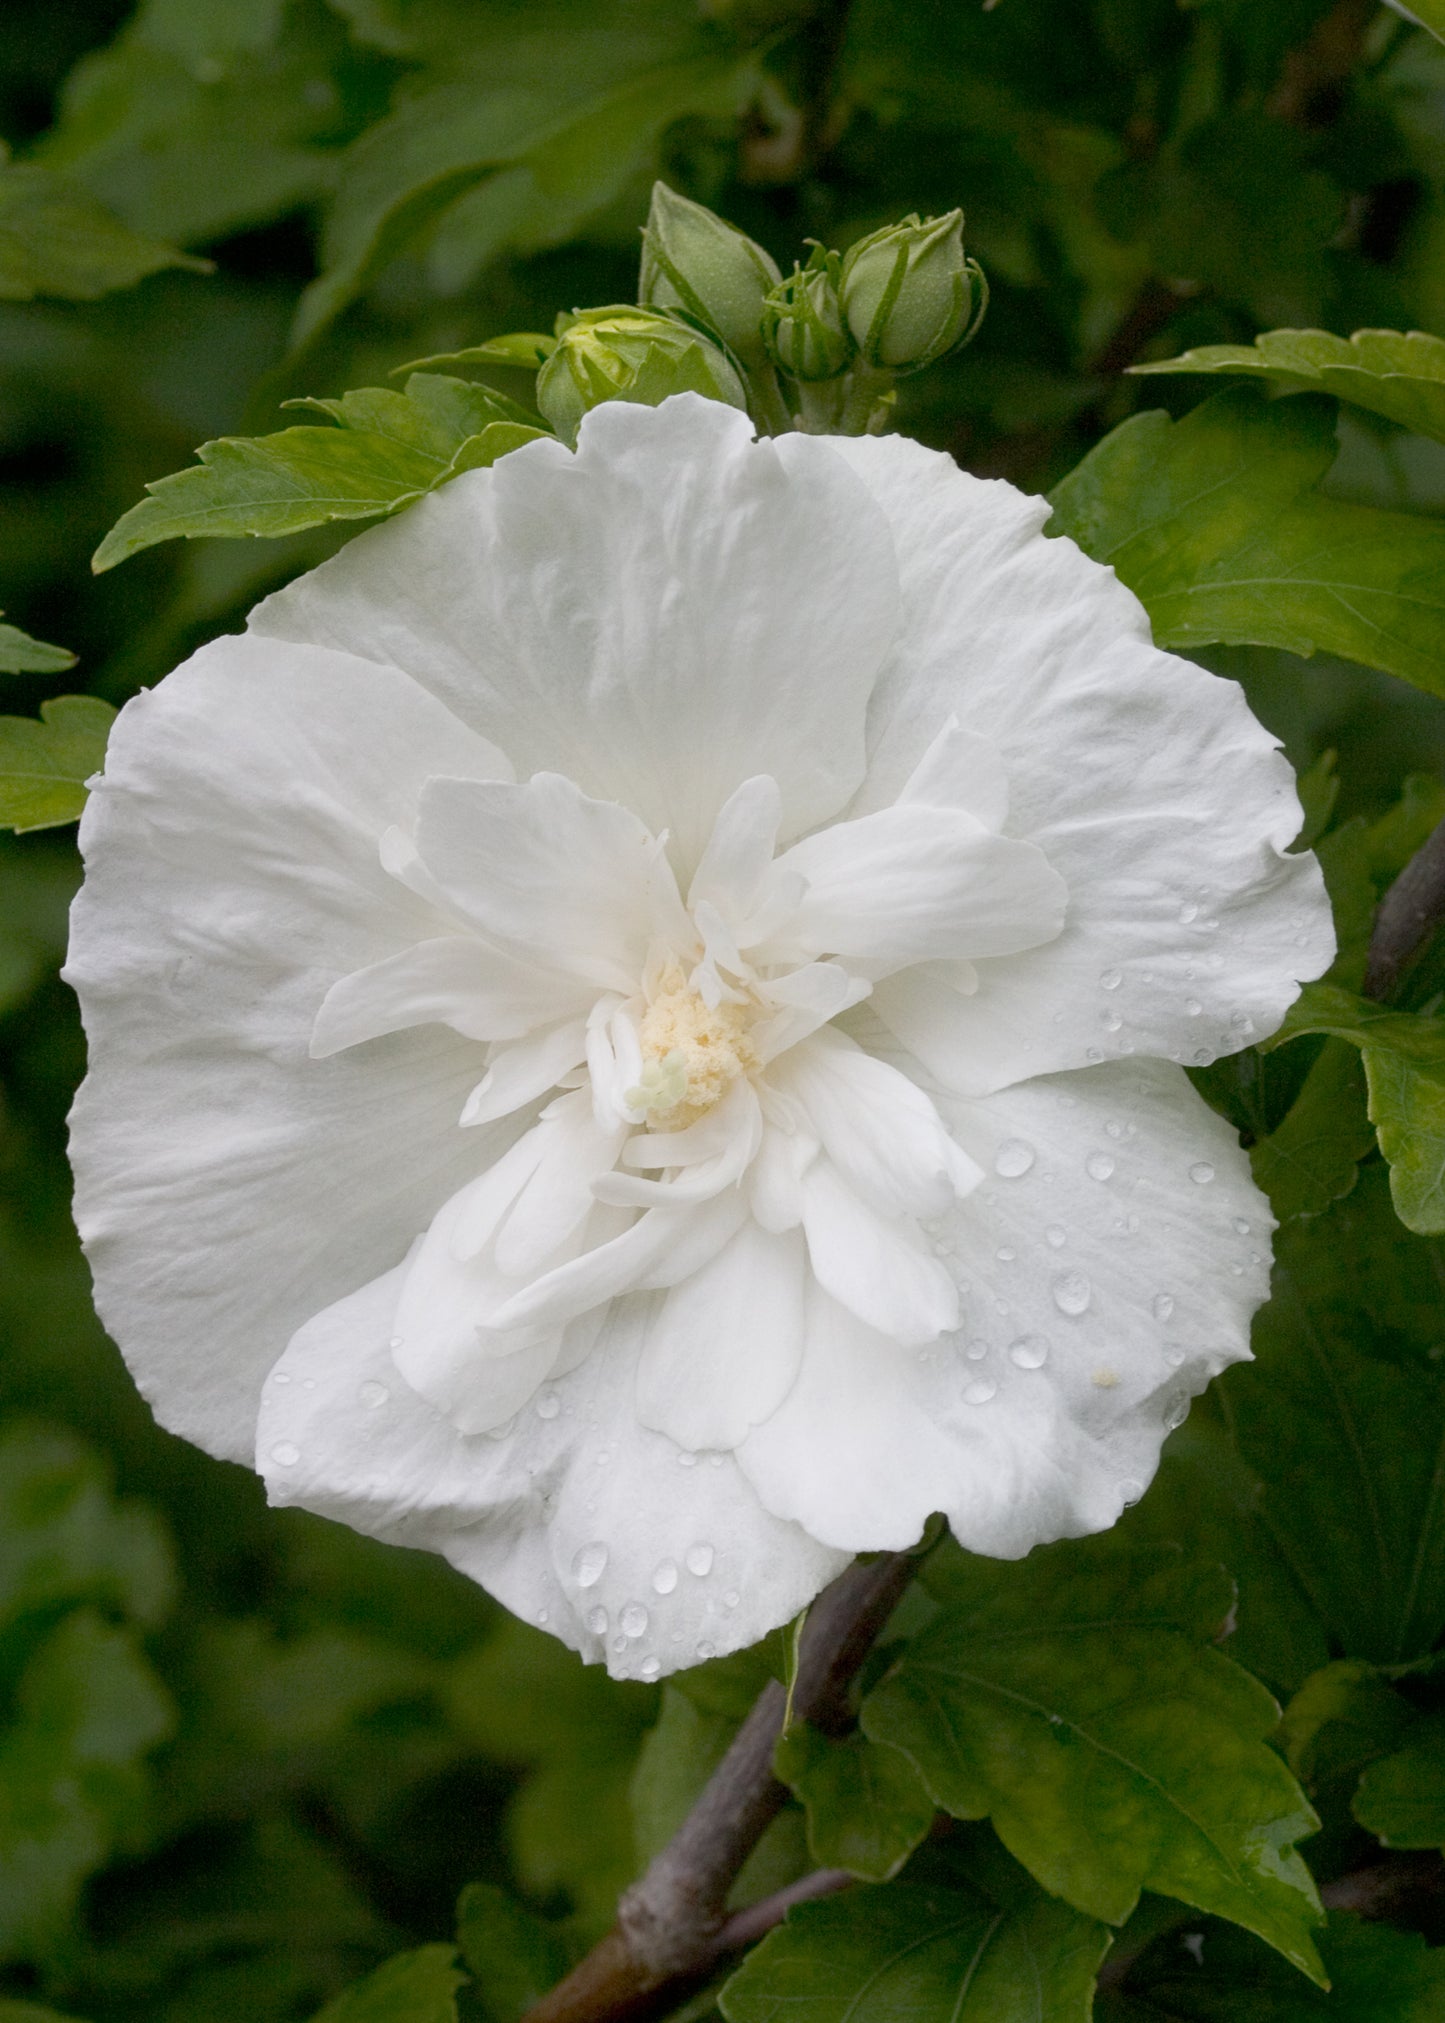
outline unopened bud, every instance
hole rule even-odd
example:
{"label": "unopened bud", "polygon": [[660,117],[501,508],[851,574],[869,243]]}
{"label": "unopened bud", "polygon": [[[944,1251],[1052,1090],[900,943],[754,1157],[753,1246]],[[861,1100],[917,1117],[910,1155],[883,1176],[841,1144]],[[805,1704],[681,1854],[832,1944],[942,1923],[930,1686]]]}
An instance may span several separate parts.
{"label": "unopened bud", "polygon": [[972,333],[987,301],[986,283],[977,263],[964,257],[962,212],[956,209],[943,217],[922,221],[916,214],[866,237],[851,248],[842,262],[841,296],[848,325],[864,359],[875,368],[898,373],[916,372],[940,359]]}
{"label": "unopened bud", "polygon": [[713,332],[747,369],[759,369],[768,361],[760,329],[764,303],[770,290],[781,280],[779,269],[766,250],[700,204],[679,196],[660,181],[654,185],[648,223],[644,226],[639,302],[663,310],[681,310]]}
{"label": "unopened bud", "polygon": [[745,410],[747,396],[737,372],[723,351],[700,333],[670,317],[645,307],[610,305],[560,318],[556,349],[542,367],[537,380],[537,406],[562,440],[574,445],[583,414],[605,401],[619,399],[654,406],[676,393],[690,390]]}
{"label": "unopened bud", "polygon": [[855,348],[844,319],[838,292],[839,256],[816,249],[806,268],[800,268],[770,291],[764,312],[763,333],[771,357],[791,377],[800,381],[820,381],[836,377],[846,369]]}

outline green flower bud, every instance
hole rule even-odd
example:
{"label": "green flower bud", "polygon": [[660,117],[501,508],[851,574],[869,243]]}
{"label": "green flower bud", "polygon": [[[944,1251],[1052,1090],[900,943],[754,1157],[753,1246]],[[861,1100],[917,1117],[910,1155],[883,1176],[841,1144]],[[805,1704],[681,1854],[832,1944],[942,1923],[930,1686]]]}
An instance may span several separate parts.
{"label": "green flower bud", "polygon": [[655,406],[676,392],[693,391],[746,411],[747,401],[742,382],[725,353],[700,333],[669,316],[645,307],[610,305],[559,317],[556,349],[539,370],[536,398],[540,411],[564,442],[574,445],[583,415],[601,402],[616,399]]}
{"label": "green flower bud", "polygon": [[768,362],[760,328],[765,298],[782,277],[775,262],[761,246],[702,206],[678,195],[659,180],[654,185],[648,222],[644,229],[638,302],[664,310],[681,311],[713,332],[748,370],[758,370]]}
{"label": "green flower bud", "polygon": [[866,237],[851,248],[843,260],[841,295],[848,326],[865,360],[875,368],[902,374],[917,371],[935,362],[971,335],[987,303],[987,287],[978,264],[964,256],[962,211],[956,209],[943,217],[922,222],[916,214]]}
{"label": "green flower bud", "polygon": [[790,377],[804,382],[832,379],[846,370],[855,346],[843,318],[838,288],[839,256],[817,248],[805,268],[795,268],[794,273],[769,292],[763,316],[763,334],[770,356]]}

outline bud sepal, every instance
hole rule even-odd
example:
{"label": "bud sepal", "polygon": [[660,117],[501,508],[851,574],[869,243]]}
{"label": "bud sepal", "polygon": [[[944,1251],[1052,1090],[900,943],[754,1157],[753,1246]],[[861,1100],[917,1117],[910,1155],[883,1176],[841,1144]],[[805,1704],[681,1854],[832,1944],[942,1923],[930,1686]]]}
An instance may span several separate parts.
{"label": "bud sepal", "polygon": [[901,376],[923,370],[970,340],[980,325],[989,299],[983,269],[963,251],[963,211],[956,209],[941,217],[923,220],[915,213],[858,241],[843,258],[840,294],[848,329],[867,365]]}
{"label": "bud sepal", "polygon": [[654,407],[674,393],[692,391],[747,411],[747,393],[739,373],[725,352],[703,333],[672,316],[647,307],[615,304],[559,316],[556,347],[538,373],[536,403],[561,440],[573,446],[584,413],[605,401],[619,399]]}

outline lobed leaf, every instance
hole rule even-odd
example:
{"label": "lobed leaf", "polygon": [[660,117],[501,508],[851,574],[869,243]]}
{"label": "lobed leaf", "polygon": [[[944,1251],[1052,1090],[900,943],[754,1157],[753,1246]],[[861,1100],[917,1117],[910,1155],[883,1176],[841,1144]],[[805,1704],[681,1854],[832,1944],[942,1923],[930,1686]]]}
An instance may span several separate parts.
{"label": "lobed leaf", "polygon": [[27,301],[39,296],[90,301],[114,290],[127,288],[159,270],[178,267],[209,274],[212,264],[133,231],[89,193],[38,165],[9,163],[0,154],[0,299]]}
{"label": "lobed leaf", "polygon": [[487,467],[502,455],[547,433],[543,427],[515,418],[523,411],[477,384],[417,373],[403,392],[374,388],[356,389],[336,399],[312,398],[300,403],[328,414],[338,427],[297,426],[263,438],[223,438],[200,446],[198,465],[147,485],[149,496],[125,513],[96,551],[92,565],[99,574],[146,547],[174,538],[277,537],[331,521],[371,518],[391,514],[465,470]]}
{"label": "lobed leaf", "polygon": [[934,1805],[907,1756],[856,1731],[834,1740],[805,1723],[798,1723],[781,1737],[774,1754],[774,1771],[806,1806],[808,1850],[815,1865],[845,1869],[868,1881],[881,1883],[893,1877],[928,1833],[935,1816]]}
{"label": "lobed leaf", "polygon": [[458,1940],[464,1960],[476,1980],[475,1998],[490,2023],[514,2023],[567,1973],[573,1955],[558,1927],[525,1908],[504,1891],[492,1885],[474,1881],[463,1890],[458,1905]]}
{"label": "lobed leaf", "polygon": [[1352,1805],[1357,1820],[1390,1848],[1445,1850],[1445,1713],[1423,1716],[1412,1725],[1401,1747],[1365,1767]]}
{"label": "lobed leaf", "polygon": [[1217,1928],[1192,1935],[1192,1949],[1175,1940],[1129,1976],[1130,2000],[1103,2010],[1098,2023],[1214,2023],[1225,2016],[1233,2023],[1435,2023],[1445,2004],[1445,1951],[1429,1948],[1417,1933],[1334,1913],[1320,1942],[1330,1979],[1329,1993],[1301,1984],[1239,1933]]}
{"label": "lobed leaf", "polygon": [[1330,983],[1306,985],[1278,1031],[1265,1045],[1269,1050],[1303,1034],[1327,1033],[1359,1048],[1368,1086],[1368,1113],[1391,1169],[1391,1191],[1398,1214],[1406,1226],[1422,1234],[1445,1233],[1445,1018],[1389,1010]]}
{"label": "lobed leaf", "polygon": [[1214,345],[1192,350],[1177,358],[1129,367],[1134,375],[1183,374],[1244,375],[1265,379],[1284,391],[1319,390],[1386,417],[1419,434],[1445,442],[1445,339],[1419,331],[1405,333],[1382,329],[1363,329],[1346,338],[1325,331],[1280,329],[1262,334],[1252,345]]}
{"label": "lobed leaf", "polygon": [[1351,1191],[1356,1182],[1360,1162],[1373,1148],[1375,1139],[1366,1108],[1366,1082],[1358,1053],[1343,1043],[1330,1041],[1310,1068],[1302,1088],[1282,1122],[1250,1149],[1254,1179],[1269,1197],[1274,1214],[1283,1222],[1297,1216],[1317,1216]]}
{"label": "lobed leaf", "polygon": [[1052,533],[1072,536],[1094,559],[1111,564],[1147,607],[1159,645],[1188,648],[1214,643],[1267,645],[1305,656],[1322,650],[1390,672],[1434,694],[1445,694],[1445,523],[1323,497],[1315,488],[1335,459],[1334,402],[1321,394],[1273,403],[1261,387],[1245,386],[1215,396],[1177,423],[1158,410],[1132,417],[1097,446],[1054,491]]}
{"label": "lobed leaf", "polygon": [[22,832],[61,825],[76,820],[85,806],[88,780],[100,770],[115,712],[109,705],[91,696],[63,696],[41,704],[40,720],[0,716],[0,825]]}
{"label": "lobed leaf", "polygon": [[1170,1555],[1089,1554],[1054,1547],[1008,1567],[958,1554],[931,1564],[928,1582],[944,1604],[940,1617],[915,1638],[862,1708],[866,1734],[905,1750],[937,1804],[961,1818],[991,1817],[1001,1840],[1044,1886],[1091,1916],[1122,1923],[1146,1887],[1242,1923],[1315,1978],[1323,1976],[1310,1932],[1320,1914],[1313,1882],[1293,1844],[1319,1824],[1285,1765],[1264,1745],[1279,1716],[1269,1692],[1213,1646],[1234,1599],[1227,1575]]}
{"label": "lobed leaf", "polygon": [[312,2023],[457,2023],[456,1993],[467,1978],[456,1967],[456,1949],[447,1945],[428,1945],[389,1960],[361,1982],[347,1990],[318,2013]]}
{"label": "lobed leaf", "polygon": [[1033,1886],[1004,1862],[981,1858],[952,1886],[923,1886],[906,1880],[800,1906],[752,1952],[722,1990],[718,2004],[728,2023],[773,2023],[782,2014],[799,2023],[908,2023],[920,2017],[945,2017],[952,2023],[1089,2023],[1095,1975],[1110,1940],[1106,1929]]}
{"label": "lobed leaf", "polygon": [[161,1620],[171,1603],[174,1577],[169,1544],[157,1519],[142,1505],[114,1499],[102,1462],[71,1434],[23,1423],[9,1427],[0,1443],[0,1629],[84,1604],[122,1614],[148,1626]]}
{"label": "lobed leaf", "polygon": [[75,664],[76,656],[65,648],[43,643],[10,624],[0,623],[0,674],[61,672]]}

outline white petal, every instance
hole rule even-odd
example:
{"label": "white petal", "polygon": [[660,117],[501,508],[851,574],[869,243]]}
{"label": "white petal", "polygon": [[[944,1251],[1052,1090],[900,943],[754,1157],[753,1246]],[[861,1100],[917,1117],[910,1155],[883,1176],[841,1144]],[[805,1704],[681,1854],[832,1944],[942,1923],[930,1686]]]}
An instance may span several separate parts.
{"label": "white petal", "polygon": [[1001,830],[1008,812],[1008,781],[997,747],[976,732],[964,729],[950,716],[903,785],[898,797],[899,803],[951,808],[970,814],[991,831]]}
{"label": "white petal", "polygon": [[952,810],[910,803],[841,823],[806,838],[777,860],[777,874],[801,873],[808,885],[795,916],[779,938],[813,954],[836,954],[891,968],[939,958],[971,959],[1008,954],[1056,937],[1070,896],[1064,882],[1036,846],[993,835],[972,817]]}
{"label": "white petal", "polygon": [[510,1045],[494,1049],[485,1075],[468,1097],[459,1121],[468,1128],[504,1117],[550,1091],[585,1058],[586,1046],[586,1021],[579,1019],[537,1032]]}
{"label": "white petal", "polygon": [[1043,1541],[1107,1528],[1150,1481],[1164,1436],[1213,1373],[1248,1354],[1249,1319],[1268,1293],[1270,1216],[1232,1131],[1204,1107],[1180,1071],[1161,1063],[1129,1063],[1043,1079],[970,1104],[940,1102],[957,1135],[997,1174],[939,1225],[964,1301],[956,1336],[910,1356],[825,1307],[813,1312],[797,1384],[775,1416],[748,1436],[738,1457],[769,1507],[840,1548],[906,1544],[938,1508],[970,1551],[1015,1558]]}
{"label": "white petal", "polygon": [[830,1161],[821,1158],[809,1167],[801,1182],[803,1226],[815,1277],[834,1299],[897,1344],[912,1348],[932,1341],[959,1323],[959,1296],[952,1276],[933,1254],[912,1218],[881,1215],[856,1196]]}
{"label": "white petal", "polygon": [[684,871],[696,864],[719,810],[741,781],[765,772],[778,778],[788,835],[834,815],[863,778],[862,722],[868,695],[897,623],[897,567],[883,517],[829,443],[797,435],[755,443],[746,416],[686,394],[655,409],[609,402],[585,418],[575,457],[551,442],[530,445],[487,470],[466,474],[394,520],[357,537],[338,556],[258,606],[250,626],[271,636],[340,645],[405,669],[508,752],[520,772],[560,769],[593,794],[630,806],[656,834],[668,830]]}
{"label": "white petal", "polygon": [[774,1066],[772,1084],[795,1099],[824,1150],[850,1186],[883,1215],[938,1216],[983,1180],[983,1170],[953,1142],[932,1100],[906,1073],[864,1052],[842,1034],[827,1029],[797,1047]]}
{"label": "white petal", "polygon": [[[653,1203],[676,1204],[710,1199],[739,1181],[758,1150],[764,1125],[757,1096],[748,1080],[736,1079],[716,1109],[692,1128],[708,1125],[708,1137],[716,1136],[717,1148],[701,1158],[692,1159],[687,1156],[694,1148],[686,1144],[677,1177],[669,1181],[643,1178],[631,1173],[609,1172],[597,1177],[592,1190],[598,1200],[624,1206],[647,1206]],[[674,1135],[686,1140],[687,1132]]]}
{"label": "white petal", "polygon": [[[652,837],[634,815],[618,805],[591,799],[560,775],[540,774],[523,786],[442,779],[430,780],[422,795],[415,840],[427,871],[455,908],[489,937],[550,970],[559,970],[601,989],[635,990],[651,941],[659,931],[686,936],[690,931],[670,870]],[[564,1001],[550,1015],[573,1008]]]}
{"label": "white petal", "polygon": [[[895,437],[838,441],[836,449],[865,479],[894,526],[905,590],[905,628],[869,711],[870,774],[860,807],[896,793],[945,719],[954,714],[998,748],[1010,786],[1009,832],[1037,843],[1069,887],[1069,918],[1058,940],[981,965],[978,995],[957,1009],[954,1045],[927,1057],[958,1088],[983,1092],[1029,1075],[1139,1052],[1203,1063],[1274,1030],[1302,980],[1328,967],[1335,938],[1315,858],[1285,853],[1301,821],[1292,772],[1236,687],[1150,645],[1147,616],[1130,591],[1068,541],[1040,538],[1047,507],[1004,484],[961,474],[949,459]],[[920,1053],[925,1048],[916,1023],[897,1029]]]}
{"label": "white petal", "polygon": [[666,1434],[690,1451],[735,1448],[753,1425],[770,1417],[787,1393],[796,1374],[802,1348],[807,1258],[798,1235],[771,1235],[749,1221],[711,1261],[655,1303],[645,1333],[637,1378],[637,1407],[642,1423]]}
{"label": "white petal", "polygon": [[569,1012],[584,1010],[591,1001],[585,987],[572,978],[498,951],[471,937],[449,936],[427,940],[339,980],[322,1000],[309,1047],[316,1059],[413,1025],[441,1022],[472,1039],[517,1038]]}
{"label": "white petal", "polygon": [[778,1008],[771,1017],[760,1019],[750,1034],[759,1060],[765,1065],[871,994],[872,984],[866,979],[854,976],[836,963],[815,961],[764,983],[763,994]]}
{"label": "white petal", "polygon": [[572,1373],[555,1377],[501,1437],[463,1435],[400,1382],[386,1352],[400,1275],[395,1271],[318,1316],[297,1334],[264,1389],[255,1458],[274,1504],[296,1504],[394,1542],[441,1552],[526,1620],[541,1624],[621,1677],[651,1677],[747,1646],[796,1614],[846,1563],[846,1557],[766,1513],[729,1455],[694,1457],[638,1422],[633,1392],[639,1347],[654,1302],[632,1301],[614,1310],[593,1352]]}
{"label": "white petal", "polygon": [[82,999],[91,1066],[71,1119],[77,1212],[104,1318],[162,1424],[231,1459],[251,1460],[259,1383],[302,1320],[402,1256],[439,1205],[489,1153],[455,1121],[481,1066],[480,1047],[440,1025],[416,1029],[319,1063],[308,1052],[316,1013],[333,983],[451,925],[381,867],[378,839],[389,824],[408,822],[423,780],[440,769],[501,772],[501,757],[404,676],[338,653],[245,638],[221,638],[122,711],[80,830],[88,876],[73,913],[68,975]]}
{"label": "white petal", "polygon": [[735,924],[749,914],[772,864],[781,817],[781,796],[776,780],[766,774],[744,781],[721,808],[689,889],[688,904],[692,909],[708,903],[718,908],[725,919]]}

